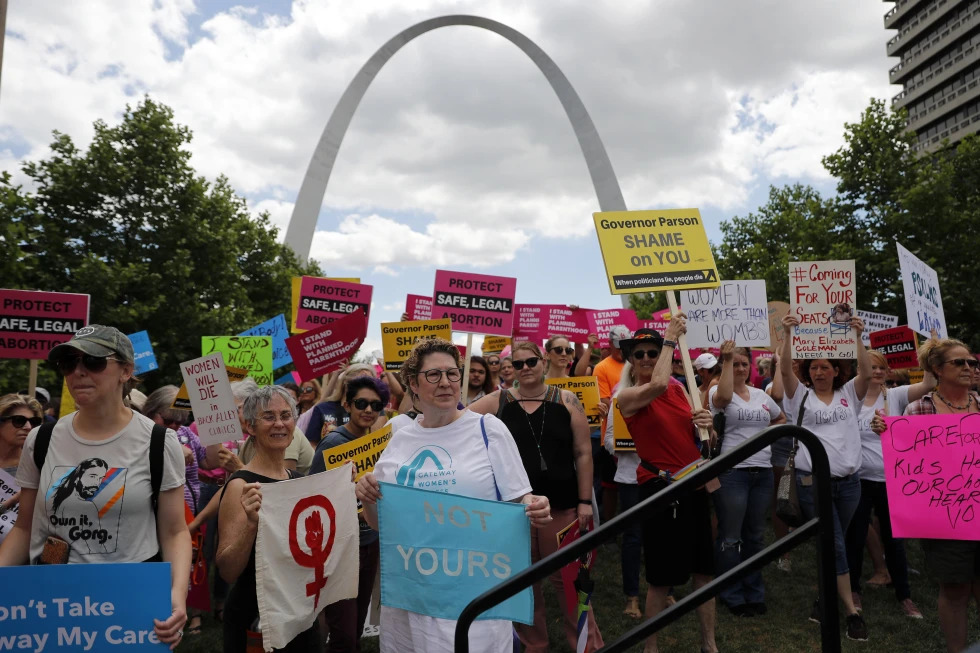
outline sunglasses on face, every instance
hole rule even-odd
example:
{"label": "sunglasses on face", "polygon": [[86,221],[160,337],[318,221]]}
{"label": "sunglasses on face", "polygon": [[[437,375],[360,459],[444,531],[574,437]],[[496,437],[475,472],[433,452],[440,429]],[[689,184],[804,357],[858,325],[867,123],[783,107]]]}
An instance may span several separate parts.
{"label": "sunglasses on face", "polygon": [[558,355],[564,354],[567,355],[572,355],[574,352],[574,348],[570,347],[563,347],[557,346],[550,349],[550,351]]}
{"label": "sunglasses on face", "polygon": [[895,387],[897,386],[897,382],[893,380],[886,380],[884,384],[887,387]]}
{"label": "sunglasses on face", "polygon": [[450,368],[446,370],[434,369],[426,370],[419,372],[430,384],[438,384],[441,380],[444,373],[449,383],[454,383],[459,382],[462,376],[462,370],[459,368]]}
{"label": "sunglasses on face", "polygon": [[106,369],[108,361],[123,362],[118,359],[110,357],[100,357],[87,354],[79,356],[66,356],[55,361],[56,368],[65,376],[73,373],[76,369],[79,362],[91,373],[100,373]]}
{"label": "sunglasses on face", "polygon": [[43,421],[42,418],[36,417],[31,417],[29,418],[22,415],[11,415],[13,416],[0,417],[0,422],[9,421],[15,428],[19,429],[24,427],[29,422],[33,428],[41,425]]}
{"label": "sunglasses on face", "polygon": [[530,369],[535,367],[541,359],[537,357],[532,357],[522,360],[514,360],[512,364],[515,369],[519,371],[523,369],[525,365]]}
{"label": "sunglasses on face", "polygon": [[973,358],[959,358],[943,361],[946,363],[953,364],[958,367],[968,366],[971,368],[976,369],[980,365],[980,361]]}
{"label": "sunglasses on face", "polygon": [[379,400],[369,400],[365,398],[357,398],[352,401],[352,406],[358,410],[364,411],[369,406],[375,412],[380,413],[384,408],[384,403]]}
{"label": "sunglasses on face", "polygon": [[302,388],[301,387],[301,392],[304,393],[313,392],[315,387],[311,386],[307,386]]}
{"label": "sunglasses on face", "polygon": [[497,360],[489,360],[488,363],[491,366],[499,365],[501,361]]}
{"label": "sunglasses on face", "polygon": [[657,359],[661,351],[657,350],[636,350],[632,353],[632,357],[637,360],[641,360],[645,357],[652,359]]}

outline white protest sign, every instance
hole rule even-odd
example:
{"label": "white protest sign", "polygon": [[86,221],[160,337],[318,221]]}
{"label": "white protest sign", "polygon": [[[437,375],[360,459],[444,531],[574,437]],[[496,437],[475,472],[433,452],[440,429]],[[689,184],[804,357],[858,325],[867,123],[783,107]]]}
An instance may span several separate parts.
{"label": "white protest sign", "polygon": [[857,310],[856,315],[864,321],[865,325],[865,329],[862,334],[862,341],[866,347],[870,347],[870,333],[884,330],[898,326],[898,316],[876,313],[868,311]]}
{"label": "white protest sign", "polygon": [[947,338],[948,334],[942,302],[938,277],[934,270],[901,245],[896,243],[900,265],[906,305],[908,326],[915,331],[930,338],[930,330],[935,328],[939,338]]}
{"label": "white protest sign", "polygon": [[853,260],[840,261],[789,262],[789,280],[791,313],[797,316],[800,322],[791,332],[791,354],[794,359],[836,358],[856,359],[857,338],[850,325],[850,319],[854,316],[856,297],[855,265]]}
{"label": "white protest sign", "polygon": [[[14,478],[0,468],[0,505],[2,505],[9,499],[15,495],[20,489]],[[3,513],[0,517],[0,542],[4,541],[3,540],[13,527],[19,512],[19,503]]]}
{"label": "white protest sign", "polygon": [[191,405],[198,428],[199,437],[204,447],[232,440],[238,440],[243,438],[236,405],[229,382],[223,356],[219,351],[210,355],[180,363],[181,374],[188,390]]}
{"label": "white protest sign", "polygon": [[687,346],[692,347],[718,347],[724,340],[734,340],[737,346],[754,347],[766,347],[770,345],[769,323],[765,280],[737,280],[733,281],[722,281],[719,287],[711,289],[689,290],[681,291],[681,302],[687,314]]}

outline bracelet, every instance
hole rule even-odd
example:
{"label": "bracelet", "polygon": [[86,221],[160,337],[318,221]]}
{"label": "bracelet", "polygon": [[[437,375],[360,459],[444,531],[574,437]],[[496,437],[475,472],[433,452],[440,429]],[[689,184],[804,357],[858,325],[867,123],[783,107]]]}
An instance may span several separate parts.
{"label": "bracelet", "polygon": [[593,504],[592,503],[591,499],[587,500],[581,500],[581,499],[577,502],[582,505],[587,505],[591,506]]}
{"label": "bracelet", "polygon": [[662,343],[662,347],[667,347],[676,348],[677,346],[677,342],[673,340],[668,340],[664,339]]}

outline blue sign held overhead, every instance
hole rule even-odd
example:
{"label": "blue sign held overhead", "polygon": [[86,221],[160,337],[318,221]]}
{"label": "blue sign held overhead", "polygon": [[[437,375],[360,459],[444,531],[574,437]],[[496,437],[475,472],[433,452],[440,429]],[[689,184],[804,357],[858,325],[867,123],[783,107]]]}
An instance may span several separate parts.
{"label": "blue sign held overhead", "polygon": [[133,334],[128,335],[134,350],[134,359],[135,365],[134,374],[139,375],[158,369],[158,365],[147,331],[144,330]]}
{"label": "blue sign held overhead", "polygon": [[[385,483],[381,483],[383,498],[378,503],[380,536],[381,604],[429,616],[455,620],[471,600],[530,566],[530,525],[522,504],[484,500]],[[531,624],[533,620],[532,588],[528,588],[480,615],[478,619],[498,619]]]}
{"label": "blue sign held overhead", "polygon": [[284,314],[280,314],[239,334],[241,336],[271,336],[273,346],[273,369],[277,369],[292,362],[292,358],[285,344],[285,339],[290,336]]}
{"label": "blue sign held overhead", "polygon": [[0,651],[25,650],[48,653],[68,653],[118,650],[160,652],[167,650],[154,633],[154,619],[167,619],[171,613],[170,563],[131,563],[127,564],[86,564],[22,566],[0,568],[0,587],[4,587],[2,606],[6,617],[0,630]]}

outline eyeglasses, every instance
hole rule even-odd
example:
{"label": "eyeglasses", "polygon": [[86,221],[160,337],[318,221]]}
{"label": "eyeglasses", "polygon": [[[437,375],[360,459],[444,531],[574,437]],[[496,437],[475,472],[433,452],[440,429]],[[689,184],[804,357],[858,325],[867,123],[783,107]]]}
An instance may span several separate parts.
{"label": "eyeglasses", "polygon": [[519,371],[523,369],[525,365],[530,369],[535,367],[541,359],[537,357],[530,357],[523,360],[513,360],[512,364],[515,369]]}
{"label": "eyeglasses", "polygon": [[384,408],[384,403],[379,400],[369,400],[365,398],[360,398],[353,400],[352,405],[358,410],[365,410],[369,405],[373,411],[380,413]]}
{"label": "eyeglasses", "polygon": [[632,352],[632,357],[636,360],[642,360],[645,356],[651,359],[655,359],[659,357],[660,351],[658,350],[647,350],[636,350]]}
{"label": "eyeglasses", "polygon": [[441,380],[444,373],[449,384],[459,382],[462,377],[462,370],[459,368],[450,368],[446,370],[442,370],[433,368],[428,370],[421,371],[417,374],[423,375],[426,380],[432,384],[438,384]]}
{"label": "eyeglasses", "polygon": [[22,428],[29,422],[33,428],[41,425],[43,421],[42,418],[36,417],[31,417],[29,418],[22,415],[13,415],[11,416],[0,417],[0,422],[6,421],[10,421],[13,426],[18,429]]}
{"label": "eyeglasses", "polygon": [[572,355],[574,352],[574,348],[570,347],[563,347],[558,346],[550,348],[550,351],[556,354],[561,355],[561,354]]}
{"label": "eyeglasses", "polygon": [[278,414],[272,413],[264,413],[258,417],[260,420],[268,424],[274,424],[278,421],[282,421],[284,424],[294,419],[293,413],[289,411],[285,411]]}
{"label": "eyeglasses", "polygon": [[301,389],[301,393],[305,393],[312,392],[316,389],[312,386],[307,386],[302,388]]}
{"label": "eyeglasses", "polygon": [[488,360],[487,363],[492,366],[501,364],[499,360]]}
{"label": "eyeglasses", "polygon": [[953,364],[959,367],[968,366],[975,369],[980,365],[980,361],[974,358],[958,358],[945,361],[943,362]]}
{"label": "eyeglasses", "polygon": [[99,373],[105,370],[109,361],[124,362],[120,360],[110,357],[100,357],[87,354],[79,356],[65,356],[55,361],[54,364],[58,370],[65,376],[72,374],[76,369],[79,362],[91,373]]}
{"label": "eyeglasses", "polygon": [[896,387],[897,385],[897,381],[891,380],[886,380],[884,384],[887,387]]}

